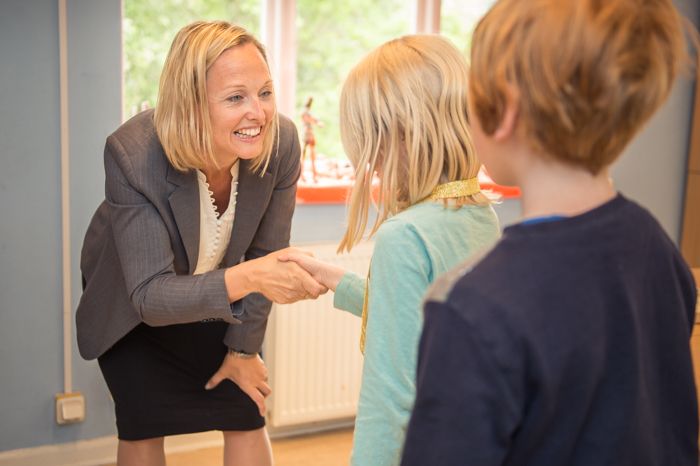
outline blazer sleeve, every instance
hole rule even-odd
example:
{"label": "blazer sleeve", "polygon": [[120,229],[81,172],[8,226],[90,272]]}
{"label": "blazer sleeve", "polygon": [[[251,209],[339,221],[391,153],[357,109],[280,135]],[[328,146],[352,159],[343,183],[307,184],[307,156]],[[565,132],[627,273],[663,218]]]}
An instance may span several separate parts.
{"label": "blazer sleeve", "polygon": [[149,192],[145,174],[133,167],[131,159],[117,137],[113,135],[108,138],[105,149],[106,201],[109,207],[109,220],[112,226],[113,238],[129,298],[142,321],[151,326],[159,326],[199,321],[205,319],[221,319],[230,323],[238,322],[231,312],[224,280],[224,269],[201,275],[176,275],[174,267],[174,255],[169,234],[163,217],[154,203],[148,197],[154,194]]}
{"label": "blazer sleeve", "polygon": [[[278,177],[269,203],[250,246],[245,254],[245,260],[255,259],[289,246],[292,218],[296,202],[297,181],[300,175],[300,147],[298,134],[295,125],[287,120],[281,120],[280,150],[276,155],[279,159]],[[253,293],[242,299],[243,311],[238,317],[242,323],[237,325],[230,325],[224,338],[224,343],[231,348],[248,353],[258,353],[261,349],[271,305],[270,301],[259,293]]]}

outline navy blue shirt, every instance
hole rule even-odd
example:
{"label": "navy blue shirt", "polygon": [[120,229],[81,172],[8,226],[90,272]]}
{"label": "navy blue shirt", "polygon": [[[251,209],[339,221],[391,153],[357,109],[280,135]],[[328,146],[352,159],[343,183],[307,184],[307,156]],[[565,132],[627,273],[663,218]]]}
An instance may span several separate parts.
{"label": "navy blue shirt", "polygon": [[582,215],[552,221],[508,226],[501,241],[475,265],[465,264],[437,281],[427,296],[417,372],[417,396],[404,447],[402,466],[492,465],[593,466],[698,465],[698,411],[689,344],[696,302],[696,289],[690,270],[656,220],[641,207],[619,195],[611,201]]}

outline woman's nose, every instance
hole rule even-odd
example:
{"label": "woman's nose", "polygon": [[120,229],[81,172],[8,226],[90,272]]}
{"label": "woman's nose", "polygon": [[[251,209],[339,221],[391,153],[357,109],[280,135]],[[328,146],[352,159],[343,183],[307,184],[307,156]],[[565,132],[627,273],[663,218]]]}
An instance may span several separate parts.
{"label": "woman's nose", "polygon": [[247,115],[249,119],[258,120],[264,120],[264,113],[262,105],[259,99],[254,97],[249,100],[250,104],[248,110]]}

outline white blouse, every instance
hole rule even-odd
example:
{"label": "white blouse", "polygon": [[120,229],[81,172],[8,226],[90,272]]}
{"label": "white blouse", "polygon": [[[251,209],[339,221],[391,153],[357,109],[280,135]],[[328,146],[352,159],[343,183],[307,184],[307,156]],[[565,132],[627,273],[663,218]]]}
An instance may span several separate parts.
{"label": "white blouse", "polygon": [[230,240],[234,219],[239,169],[239,163],[235,163],[231,168],[232,181],[229,202],[225,211],[219,217],[217,208],[214,202],[213,193],[210,189],[205,174],[197,170],[200,204],[200,238],[197,264],[194,274],[201,274],[217,269],[224,256]]}

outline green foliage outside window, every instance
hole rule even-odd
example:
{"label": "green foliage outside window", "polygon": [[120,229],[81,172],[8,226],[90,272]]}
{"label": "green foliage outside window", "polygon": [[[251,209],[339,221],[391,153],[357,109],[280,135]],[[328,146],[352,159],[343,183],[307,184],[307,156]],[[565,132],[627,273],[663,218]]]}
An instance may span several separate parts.
{"label": "green foliage outside window", "polygon": [[465,53],[467,59],[471,46],[471,40],[473,29],[481,18],[496,0],[474,0],[470,1],[458,0],[442,0],[441,7],[441,34],[450,39],[459,50]]}
{"label": "green foliage outside window", "polygon": [[409,0],[354,0],[350,1],[328,0],[297,0],[297,88],[296,103],[297,115],[292,116],[301,129],[301,113],[307,97],[314,96],[312,112],[325,126],[315,130],[317,153],[330,158],[344,158],[339,129],[339,99],[343,81],[351,68],[367,53],[385,41],[412,32],[414,19]]}
{"label": "green foliage outside window", "polygon": [[138,112],[142,106],[153,107],[156,102],[160,73],[171,43],[176,33],[184,26],[196,20],[225,20],[241,25],[258,37],[260,20],[261,2],[256,0],[124,0],[123,30],[124,58],[124,92],[123,113],[127,118]]}
{"label": "green foliage outside window", "polygon": [[[306,98],[314,96],[312,112],[325,126],[315,129],[317,153],[329,158],[344,158],[344,153],[340,140],[338,103],[343,81],[348,72],[363,56],[387,40],[410,33],[414,30],[415,14],[413,2],[408,0],[297,0],[297,76],[296,115],[289,115],[301,129],[301,114]],[[262,0],[124,0],[123,34],[124,54],[124,115],[128,118],[144,107],[153,107],[156,102],[160,74],[166,54],[177,31],[188,23],[197,20],[223,19],[243,26],[260,39],[260,22],[263,5]],[[442,0],[442,33],[453,41],[458,48],[466,53],[469,47],[472,27],[494,0]]]}

